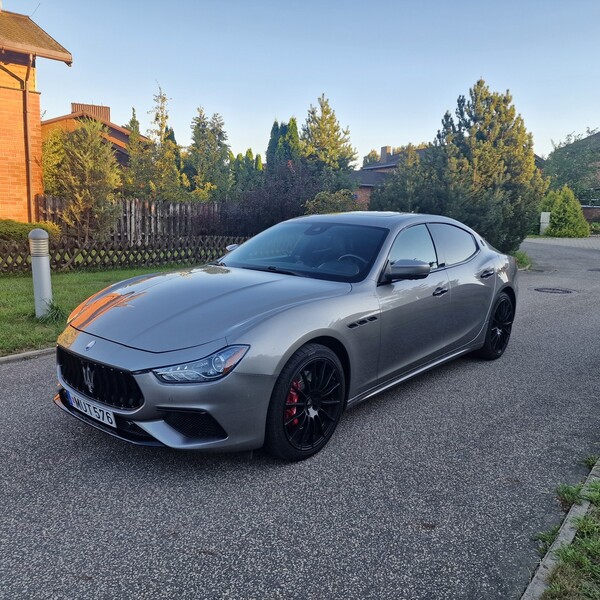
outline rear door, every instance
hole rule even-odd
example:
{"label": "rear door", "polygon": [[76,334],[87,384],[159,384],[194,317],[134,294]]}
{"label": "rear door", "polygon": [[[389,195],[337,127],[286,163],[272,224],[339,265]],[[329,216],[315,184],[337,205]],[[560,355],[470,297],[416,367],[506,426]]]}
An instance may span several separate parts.
{"label": "rear door", "polygon": [[482,250],[473,235],[468,231],[457,226],[444,223],[427,224],[436,246],[439,261],[447,273],[450,289],[450,302],[446,333],[448,346],[446,350],[451,351],[459,348],[474,340],[485,324],[487,315],[495,293],[496,277],[496,260],[494,255]]}

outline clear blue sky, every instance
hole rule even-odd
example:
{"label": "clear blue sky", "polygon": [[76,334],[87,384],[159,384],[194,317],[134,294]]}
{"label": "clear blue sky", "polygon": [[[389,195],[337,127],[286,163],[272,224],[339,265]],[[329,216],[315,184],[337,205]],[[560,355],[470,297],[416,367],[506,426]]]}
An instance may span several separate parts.
{"label": "clear blue sky", "polygon": [[126,124],[135,106],[143,131],[149,127],[153,96],[160,85],[169,98],[170,123],[180,144],[189,144],[190,124],[198,106],[222,114],[232,152],[244,152],[248,147],[264,155],[272,123],[295,116],[302,125],[309,107],[324,92],[343,126],[349,126],[352,142],[361,157],[371,149],[433,140],[445,111],[455,109],[457,100],[482,76],[493,91],[511,91],[516,108],[534,138],[535,152],[546,156],[552,149],[551,140],[558,141],[570,133],[600,126],[600,0],[386,0],[370,1],[302,0],[162,0],[2,0],[3,9],[33,16],[33,20],[71,52],[74,58],[73,67],[45,59],[38,59],[38,82],[45,119],[69,113],[71,101],[109,105],[113,122]]}

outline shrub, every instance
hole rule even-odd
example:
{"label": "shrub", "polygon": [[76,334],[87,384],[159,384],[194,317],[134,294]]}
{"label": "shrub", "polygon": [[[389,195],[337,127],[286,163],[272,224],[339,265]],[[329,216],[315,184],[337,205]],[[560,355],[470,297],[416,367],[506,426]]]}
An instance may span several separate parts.
{"label": "shrub", "polygon": [[46,230],[49,233],[50,237],[58,237],[60,234],[60,229],[58,225],[49,222],[29,223],[18,222],[18,221],[7,219],[0,219],[0,240],[7,241],[21,241],[26,240],[30,231],[34,229],[39,228]]}
{"label": "shrub", "polygon": [[565,186],[559,190],[549,192],[541,205],[551,212],[549,226],[544,235],[555,237],[585,237],[589,236],[590,228],[584,216],[580,205],[571,189]]}
{"label": "shrub", "polygon": [[600,235],[600,222],[592,222],[590,225],[590,231],[591,233],[596,235]]}
{"label": "shrub", "polygon": [[343,189],[335,192],[322,191],[316,194],[314,198],[305,203],[306,214],[320,214],[335,213],[351,211],[364,210],[364,207],[356,197],[352,191],[347,189]]}

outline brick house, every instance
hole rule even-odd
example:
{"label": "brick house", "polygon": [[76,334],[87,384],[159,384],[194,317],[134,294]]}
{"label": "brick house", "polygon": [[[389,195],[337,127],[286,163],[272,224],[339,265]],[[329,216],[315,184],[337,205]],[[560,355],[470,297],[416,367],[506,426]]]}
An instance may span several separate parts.
{"label": "brick house", "polygon": [[[44,141],[52,130],[59,128],[69,132],[74,130],[82,120],[91,119],[98,121],[106,127],[107,131],[105,137],[111,144],[116,158],[121,166],[127,166],[129,157],[128,152],[129,135],[131,135],[131,131],[110,121],[110,107],[96,105],[76,103],[71,103],[71,113],[46,120],[41,123],[41,127],[42,141]],[[146,137],[140,136],[140,140],[150,142]]]}
{"label": "brick house", "polygon": [[72,55],[27,16],[2,10],[0,1],[0,217],[29,222],[36,220],[34,197],[43,191],[41,159],[42,142],[40,108],[40,93],[37,89],[36,76],[36,62],[39,57],[65,62],[69,67],[72,62]]}
{"label": "brick house", "polygon": [[[374,188],[384,183],[385,179],[392,173],[397,166],[401,153],[392,153],[392,148],[388,146],[381,147],[380,159],[378,162],[370,164],[353,173],[353,178],[358,185],[357,192],[357,197],[361,203],[368,207],[370,202],[371,193]],[[423,153],[423,149],[416,149],[417,154]]]}

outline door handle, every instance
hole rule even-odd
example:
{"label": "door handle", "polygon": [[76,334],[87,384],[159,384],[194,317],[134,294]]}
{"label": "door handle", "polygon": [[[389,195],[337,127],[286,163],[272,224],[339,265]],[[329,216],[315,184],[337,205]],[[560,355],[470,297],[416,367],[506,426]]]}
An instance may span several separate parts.
{"label": "door handle", "polygon": [[433,293],[432,295],[435,296],[441,296],[447,293],[448,292],[448,288],[438,287]]}
{"label": "door handle", "polygon": [[495,273],[494,269],[486,269],[480,274],[480,278],[483,279],[489,278],[491,276]]}

